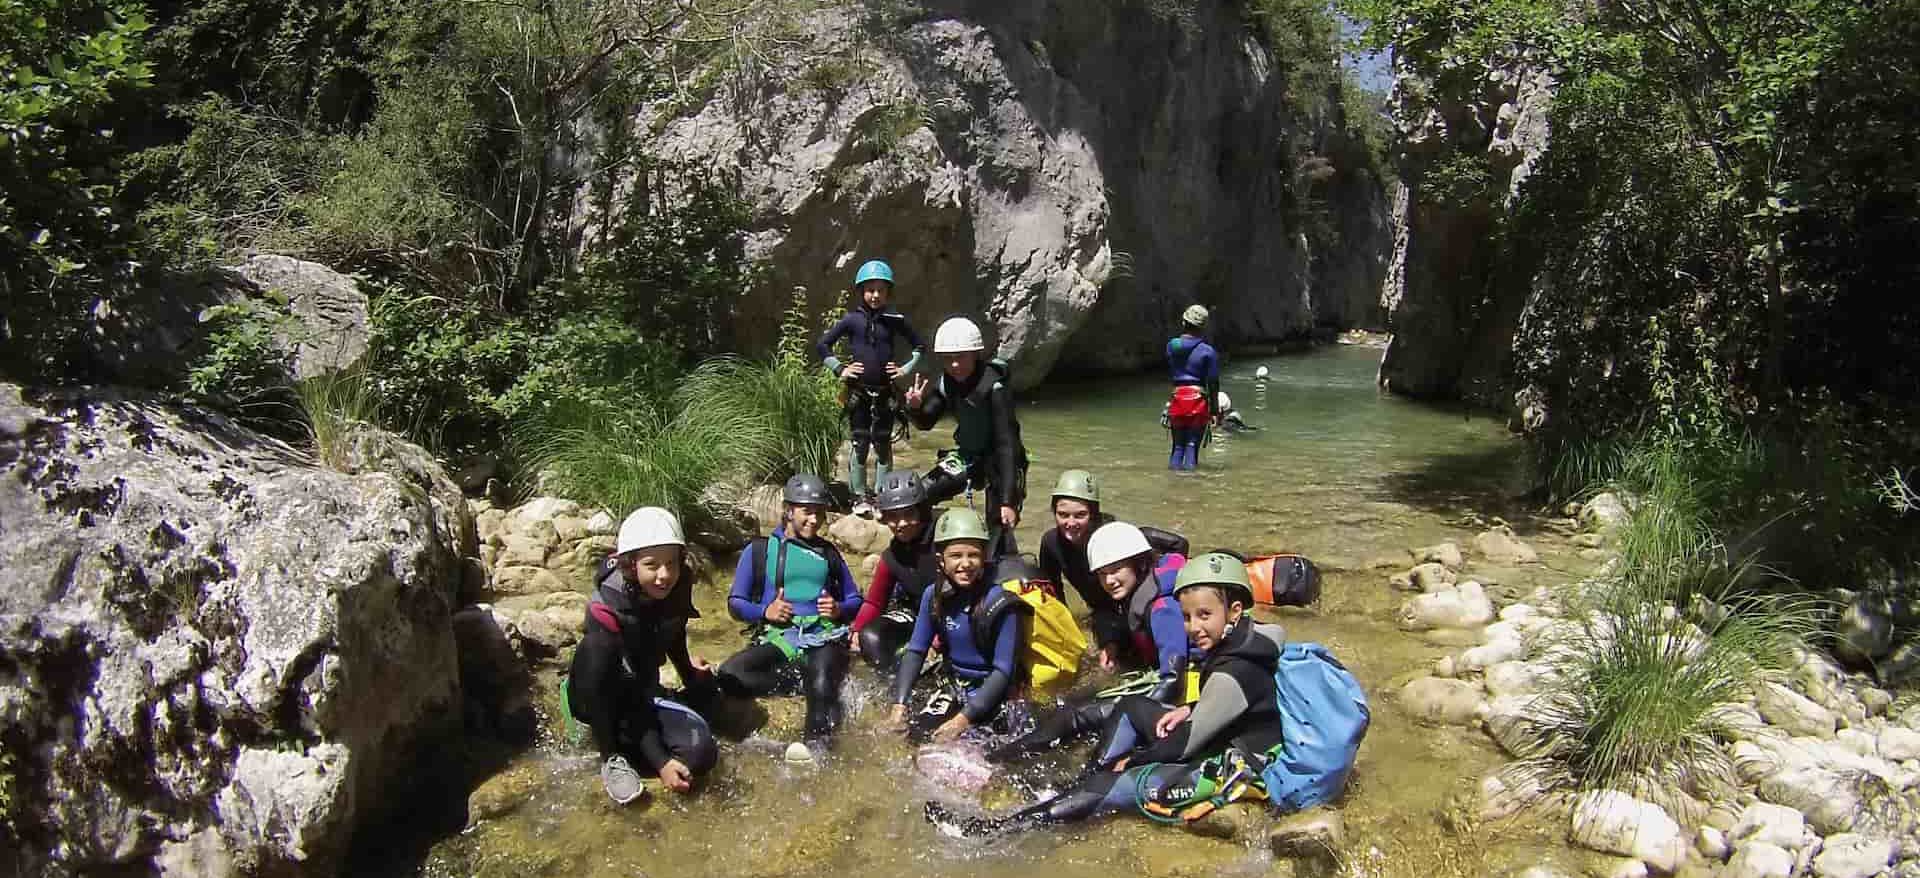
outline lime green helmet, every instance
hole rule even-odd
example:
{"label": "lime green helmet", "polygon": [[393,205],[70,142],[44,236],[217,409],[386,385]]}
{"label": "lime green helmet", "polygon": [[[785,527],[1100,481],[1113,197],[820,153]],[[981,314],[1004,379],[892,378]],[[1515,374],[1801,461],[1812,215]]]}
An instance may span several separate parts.
{"label": "lime green helmet", "polygon": [[1079,469],[1072,469],[1060,473],[1050,497],[1055,500],[1063,497],[1080,500],[1097,505],[1100,501],[1099,483],[1095,476],[1088,471]]}
{"label": "lime green helmet", "polygon": [[937,546],[956,540],[976,540],[984,543],[989,540],[987,529],[979,514],[968,508],[957,508],[945,512],[939,519],[934,529],[933,542]]}
{"label": "lime green helmet", "polygon": [[1177,597],[1180,592],[1190,587],[1209,585],[1226,588],[1248,608],[1254,605],[1253,591],[1244,562],[1233,556],[1215,551],[1189,559],[1176,576],[1173,593]]}

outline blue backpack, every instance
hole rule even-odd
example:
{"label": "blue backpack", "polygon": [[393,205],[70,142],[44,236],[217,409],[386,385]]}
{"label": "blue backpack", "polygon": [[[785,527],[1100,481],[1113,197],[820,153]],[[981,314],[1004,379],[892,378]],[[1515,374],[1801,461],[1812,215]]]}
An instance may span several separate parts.
{"label": "blue backpack", "polygon": [[1261,777],[1272,806],[1288,812],[1306,809],[1332,800],[1343,792],[1371,717],[1366,697],[1356,678],[1320,644],[1295,642],[1284,645],[1275,676],[1284,741],[1270,751]]}

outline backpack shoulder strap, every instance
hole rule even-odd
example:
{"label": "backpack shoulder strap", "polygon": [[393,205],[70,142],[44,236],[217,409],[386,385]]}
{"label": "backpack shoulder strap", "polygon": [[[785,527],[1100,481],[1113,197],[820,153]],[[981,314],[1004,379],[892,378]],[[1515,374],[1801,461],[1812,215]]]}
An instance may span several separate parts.
{"label": "backpack shoulder strap", "polygon": [[751,603],[758,604],[764,601],[766,587],[764,571],[770,537],[755,537],[750,541],[749,550],[751,577],[748,596]]}
{"label": "backpack shoulder strap", "polygon": [[1002,585],[995,585],[975,605],[971,614],[975,647],[985,654],[992,652],[994,633],[1002,617],[1009,612],[1024,610],[1031,612],[1031,607],[1014,592]]}

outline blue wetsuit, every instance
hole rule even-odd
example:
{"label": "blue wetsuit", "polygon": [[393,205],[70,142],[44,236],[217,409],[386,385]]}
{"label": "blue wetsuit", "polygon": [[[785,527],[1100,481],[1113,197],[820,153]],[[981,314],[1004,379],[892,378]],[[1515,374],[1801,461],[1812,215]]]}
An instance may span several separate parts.
{"label": "blue wetsuit", "polygon": [[865,468],[870,449],[876,454],[875,485],[884,479],[892,464],[891,439],[893,428],[892,388],[886,365],[893,361],[896,338],[906,340],[911,356],[900,366],[903,373],[912,372],[920,360],[923,343],[903,314],[890,310],[873,311],[862,305],[848,312],[816,342],[816,352],[829,370],[838,378],[844,365],[831,351],[842,337],[848,341],[852,361],[863,365],[863,373],[856,379],[849,379],[847,411],[854,452],[849,464],[849,484],[856,494],[866,493]]}
{"label": "blue wetsuit", "polygon": [[[756,570],[752,550],[742,552],[728,601],[729,611],[736,618],[751,624],[768,626],[763,637],[726,660],[716,673],[717,682],[731,695],[755,697],[792,689],[797,669],[799,688],[806,697],[806,736],[817,739],[826,737],[837,723],[840,711],[838,694],[850,663],[845,627],[819,625],[811,620],[817,611],[813,606],[796,606],[793,624],[777,625],[766,621],[766,611],[780,593],[775,583],[766,580],[766,569]],[[845,561],[831,544],[817,538],[810,541],[792,540],[790,550],[802,549],[825,558],[825,582],[820,584],[820,593],[832,596],[837,605],[839,626],[852,622],[862,600]],[[771,638],[798,635],[805,645],[794,656]],[[782,526],[768,538],[767,555],[774,558],[786,536]],[[757,579],[761,594],[757,601],[752,594]]]}
{"label": "blue wetsuit", "polygon": [[1002,588],[996,584],[946,596],[936,614],[934,607],[941,584],[926,589],[912,635],[895,676],[895,704],[906,704],[937,633],[949,668],[963,689],[964,702],[942,711],[924,712],[915,724],[927,731],[956,712],[963,713],[973,725],[980,725],[997,717],[1015,682],[1019,669],[1018,608],[1002,612],[992,632],[990,644],[976,643],[973,618],[976,606],[987,606]]}
{"label": "blue wetsuit", "polygon": [[1201,337],[1191,334],[1183,334],[1168,341],[1166,356],[1175,393],[1169,409],[1177,413],[1182,410],[1182,388],[1196,388],[1204,397],[1205,420],[1195,423],[1181,420],[1177,414],[1172,422],[1173,435],[1169,463],[1169,469],[1190,470],[1197,468],[1198,452],[1206,432],[1206,421],[1211,420],[1218,400],[1219,364],[1216,350]]}

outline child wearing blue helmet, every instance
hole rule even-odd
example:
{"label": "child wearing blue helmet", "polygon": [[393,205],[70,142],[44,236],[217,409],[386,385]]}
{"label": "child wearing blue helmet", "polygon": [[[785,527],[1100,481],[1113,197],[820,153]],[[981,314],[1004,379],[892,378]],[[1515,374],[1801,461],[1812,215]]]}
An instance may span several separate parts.
{"label": "child wearing blue helmet", "polygon": [[[847,409],[853,449],[848,476],[857,514],[871,515],[872,499],[866,478],[866,462],[871,448],[876,459],[874,485],[884,480],[892,466],[891,437],[893,428],[892,381],[913,371],[921,355],[922,341],[904,315],[887,307],[894,281],[891,267],[882,260],[871,260],[860,266],[853,283],[860,302],[831,327],[816,345],[816,351],[830,372],[847,383]],[[844,337],[852,354],[845,362],[834,356],[833,347]],[[906,342],[910,355],[903,364],[894,359],[897,338]]]}

